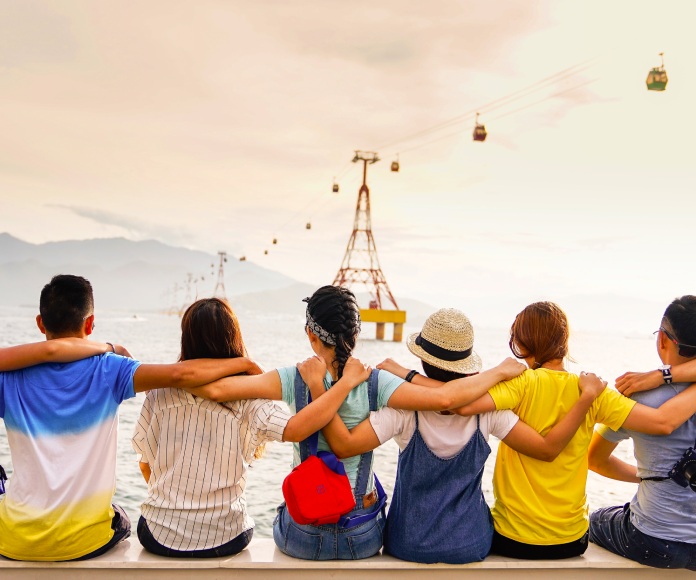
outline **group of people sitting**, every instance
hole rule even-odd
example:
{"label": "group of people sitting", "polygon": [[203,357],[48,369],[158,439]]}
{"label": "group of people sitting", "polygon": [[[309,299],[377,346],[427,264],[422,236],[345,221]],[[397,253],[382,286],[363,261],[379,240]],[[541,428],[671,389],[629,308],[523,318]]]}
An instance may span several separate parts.
{"label": "group of people sitting", "polygon": [[[0,503],[0,555],[10,559],[60,561],[97,557],[131,534],[128,515],[111,501],[115,483],[117,412],[120,402],[148,390],[132,440],[148,490],[136,530],[144,549],[168,557],[217,557],[237,554],[251,542],[254,524],[245,507],[246,470],[270,441],[293,441],[295,467],[311,454],[309,438],[320,430],[317,447],[341,458],[354,495],[356,507],[337,524],[298,524],[284,502],[278,507],[272,533],[278,549],[293,557],[315,560],[368,558],[381,550],[401,559],[424,563],[464,563],[482,560],[490,553],[525,559],[557,559],[583,555],[590,541],[626,557],[655,567],[696,569],[696,443],[696,358],[696,296],[682,296],[668,305],[657,332],[657,351],[663,365],[655,371],[621,375],[612,390],[594,373],[571,374],[565,369],[570,331],[565,313],[553,302],[536,302],[521,310],[511,326],[509,346],[514,356],[486,371],[474,349],[474,331],[466,315],[455,309],[437,310],[407,342],[408,349],[422,361],[422,373],[386,359],[374,370],[352,357],[360,331],[360,309],[351,290],[326,285],[307,298],[305,330],[314,356],[295,365],[264,372],[248,356],[236,316],[227,302],[214,298],[198,300],[183,315],[180,360],[173,364],[140,364],[121,345],[86,340],[94,328],[94,305],[91,284],[80,276],[57,275],[42,289],[37,325],[48,341],[0,349],[0,415],[5,423],[14,470]],[[604,476],[639,484],[630,504],[598,509],[588,517],[585,489],[588,468]],[[388,511],[374,471],[373,450],[391,438],[399,445],[398,472]],[[487,506],[481,485],[491,434],[500,440],[493,479],[494,505]],[[612,454],[617,443],[632,437],[637,465],[628,464]]]}

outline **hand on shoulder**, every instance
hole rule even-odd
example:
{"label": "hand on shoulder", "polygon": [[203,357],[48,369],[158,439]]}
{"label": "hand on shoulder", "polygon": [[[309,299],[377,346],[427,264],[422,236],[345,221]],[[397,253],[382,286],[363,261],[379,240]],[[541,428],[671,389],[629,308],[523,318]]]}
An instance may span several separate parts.
{"label": "hand on shoulder", "polygon": [[376,366],[377,369],[382,370],[389,372],[402,379],[406,379],[405,378],[409,371],[410,370],[402,366],[392,359],[391,358],[387,358]]}
{"label": "hand on shoulder", "polygon": [[650,390],[661,386],[664,382],[662,374],[659,370],[644,372],[627,372],[617,378],[615,384],[617,390],[624,395],[628,397],[635,393]]}
{"label": "hand on shoulder", "polygon": [[589,373],[582,371],[579,376],[579,385],[582,395],[588,396],[595,400],[604,390],[608,383],[599,376],[594,373]]}

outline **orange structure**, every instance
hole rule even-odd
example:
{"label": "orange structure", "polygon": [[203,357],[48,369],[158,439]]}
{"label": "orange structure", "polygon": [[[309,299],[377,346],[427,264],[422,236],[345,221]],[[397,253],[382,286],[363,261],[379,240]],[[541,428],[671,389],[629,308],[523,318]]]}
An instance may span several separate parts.
{"label": "orange structure", "polygon": [[[376,322],[376,339],[384,340],[385,324],[389,323],[394,324],[393,341],[401,341],[403,337],[403,327],[406,320],[406,312],[399,309],[395,299],[390,290],[380,265],[371,226],[370,193],[366,180],[368,164],[373,164],[380,160],[376,152],[356,151],[352,162],[363,162],[363,182],[359,189],[353,229],[341,266],[334,280],[333,285],[351,287],[355,284],[360,284],[366,287],[370,296],[369,308],[361,310],[361,317],[364,322]],[[383,308],[383,299],[391,303],[393,309]]]}

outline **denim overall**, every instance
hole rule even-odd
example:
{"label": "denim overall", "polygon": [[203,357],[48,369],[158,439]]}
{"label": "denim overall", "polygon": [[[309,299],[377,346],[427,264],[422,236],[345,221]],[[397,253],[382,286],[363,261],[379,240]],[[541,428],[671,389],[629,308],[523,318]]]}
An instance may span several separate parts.
{"label": "denim overall", "polygon": [[493,532],[493,521],[481,489],[481,481],[485,462],[491,450],[480,429],[479,415],[476,417],[477,429],[465,446],[453,458],[443,459],[435,455],[426,444],[419,431],[417,411],[415,433],[405,448],[400,454],[393,497],[387,518],[384,551],[400,559],[423,563],[445,563],[458,564],[482,560],[489,553]]}
{"label": "denim overall", "polygon": [[[347,527],[340,524],[330,524],[317,526],[297,524],[291,517],[284,502],[278,507],[273,529],[274,542],[282,552],[294,557],[309,560],[352,560],[366,558],[377,554],[382,547],[384,523],[384,503],[379,501],[368,508],[362,508],[364,496],[366,492],[372,465],[373,451],[361,455],[354,492],[357,507],[347,514],[347,519],[354,521]],[[295,380],[295,397],[296,413],[308,404],[308,390],[298,371]],[[369,407],[371,411],[377,410],[378,386],[378,369],[373,371],[368,381]],[[310,454],[309,438],[300,443],[300,458],[303,462]]]}

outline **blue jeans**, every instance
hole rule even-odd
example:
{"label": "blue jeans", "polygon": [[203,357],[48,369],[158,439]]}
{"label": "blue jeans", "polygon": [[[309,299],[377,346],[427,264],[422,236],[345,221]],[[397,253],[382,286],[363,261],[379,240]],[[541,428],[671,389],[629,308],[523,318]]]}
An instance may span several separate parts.
{"label": "blue jeans", "polygon": [[[384,514],[380,511],[373,519],[351,528],[342,528],[336,525],[325,525],[317,526],[297,524],[293,521],[286,508],[286,504],[282,503],[278,508],[273,528],[273,535],[276,546],[284,553],[293,557],[308,560],[355,560],[371,557],[378,553],[382,546],[385,521]],[[352,511],[351,515],[369,513],[379,507],[376,505],[369,508]]]}
{"label": "blue jeans", "polygon": [[636,528],[630,521],[630,503],[623,506],[617,506],[602,508],[593,512],[590,517],[590,541],[599,545],[604,548],[624,557],[646,565],[658,568],[685,568],[696,571],[696,544],[692,544],[662,539],[645,534]]}

